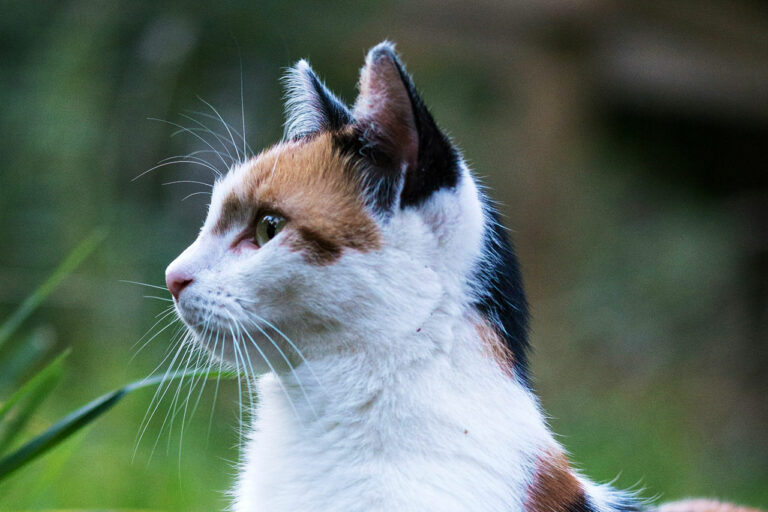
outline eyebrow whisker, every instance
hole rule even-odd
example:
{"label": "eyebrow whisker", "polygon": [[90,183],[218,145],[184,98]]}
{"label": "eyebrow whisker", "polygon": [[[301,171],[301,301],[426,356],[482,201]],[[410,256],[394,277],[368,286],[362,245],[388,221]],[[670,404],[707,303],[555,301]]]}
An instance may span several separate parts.
{"label": "eyebrow whisker", "polygon": [[208,146],[212,150],[214,151],[224,165],[227,169],[229,166],[220,153],[204,138],[190,129],[188,128],[173,122],[157,118],[148,118],[151,120],[166,123],[172,126],[174,126],[190,134],[198,139]]}
{"label": "eyebrow whisker", "polygon": [[212,189],[213,185],[201,181],[191,180],[176,180],[174,181],[173,181],[162,183],[162,186],[166,186],[174,184],[197,184],[202,185],[208,187]]}
{"label": "eyebrow whisker", "polygon": [[133,178],[131,181],[135,181],[152,171],[156,169],[170,165],[187,163],[190,164],[200,165],[209,169],[215,173],[219,177],[223,176],[219,170],[203,160],[199,161],[188,159],[180,159],[178,160],[167,161],[156,165],[150,168]]}
{"label": "eyebrow whisker", "polygon": [[[247,150],[246,155],[250,157],[254,157],[255,153],[252,148],[247,142],[240,132],[229,123],[224,121],[234,135],[245,144]],[[219,118],[209,113],[193,110],[188,110],[187,112],[191,113],[214,120],[218,120]]]}
{"label": "eyebrow whisker", "polygon": [[245,148],[243,148],[243,153],[241,158],[239,153],[238,147],[228,124],[224,120],[218,111],[214,106],[198,95],[198,99],[210,108],[216,115],[221,123],[227,131],[230,137],[231,143],[237,154],[239,159],[242,158],[244,162],[246,158]]}
{"label": "eyebrow whisker", "polygon": [[[239,154],[236,147],[235,147],[237,159],[233,156],[227,144],[230,141],[223,135],[219,134],[197,119],[186,114],[181,114],[182,117],[191,121],[200,126],[200,129],[192,128],[189,129],[196,132],[201,130],[205,133],[209,133],[217,140],[229,157],[233,165],[239,160]],[[178,131],[173,134],[174,136],[178,133]]]}
{"label": "eyebrow whisker", "polygon": [[194,196],[203,194],[208,195],[212,195],[211,192],[205,191],[198,191],[189,194],[182,199],[181,201],[184,201]]}

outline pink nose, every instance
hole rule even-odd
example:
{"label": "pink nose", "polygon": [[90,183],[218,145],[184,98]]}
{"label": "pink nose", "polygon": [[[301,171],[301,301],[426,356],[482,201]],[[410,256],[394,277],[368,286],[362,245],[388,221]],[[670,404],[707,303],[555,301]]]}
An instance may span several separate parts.
{"label": "pink nose", "polygon": [[187,286],[193,282],[193,279],[188,275],[181,272],[171,272],[166,274],[166,284],[173,297],[178,300],[180,294]]}

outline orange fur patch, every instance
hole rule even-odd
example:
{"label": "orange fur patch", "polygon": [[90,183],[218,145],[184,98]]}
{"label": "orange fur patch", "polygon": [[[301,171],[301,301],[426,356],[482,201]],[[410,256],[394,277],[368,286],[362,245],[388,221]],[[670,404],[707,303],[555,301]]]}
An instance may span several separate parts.
{"label": "orange fur patch", "polygon": [[381,245],[381,234],[378,226],[365,209],[358,187],[348,171],[349,162],[334,149],[331,134],[321,134],[313,138],[279,144],[256,157],[241,183],[236,185],[233,192],[223,203],[215,231],[223,232],[235,223],[253,223],[258,215],[269,212],[280,214],[288,220],[285,230],[285,241],[295,250],[302,251],[308,261],[317,264],[329,264],[336,260],[347,247],[363,252],[379,249]]}
{"label": "orange fur patch", "polygon": [[563,453],[549,451],[539,458],[536,472],[533,483],[529,488],[524,508],[528,512],[566,512],[574,509],[575,504],[583,503],[585,499],[584,490],[570,467],[569,461]]}
{"label": "orange fur patch", "polygon": [[487,353],[498,365],[503,372],[509,377],[514,378],[514,355],[496,330],[484,321],[475,324],[476,330]]}
{"label": "orange fur patch", "polygon": [[659,512],[761,512],[759,509],[744,507],[728,503],[705,499],[693,499],[689,500],[684,500],[663,504],[658,508]]}

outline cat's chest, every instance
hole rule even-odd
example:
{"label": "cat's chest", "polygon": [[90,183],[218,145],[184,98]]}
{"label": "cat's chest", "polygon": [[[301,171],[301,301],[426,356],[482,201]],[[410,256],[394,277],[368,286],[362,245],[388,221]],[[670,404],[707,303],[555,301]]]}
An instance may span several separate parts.
{"label": "cat's chest", "polygon": [[521,510],[525,486],[530,476],[527,462],[530,458],[517,433],[509,430],[509,418],[488,418],[501,409],[484,407],[470,387],[452,400],[411,396],[409,400],[399,399],[401,404],[393,408],[376,400],[372,403],[360,402],[356,408],[325,418],[321,422],[307,426],[298,424],[279,394],[264,394],[252,438],[245,451],[245,461],[237,489],[236,512],[275,511],[427,511],[431,510],[452,511],[478,510],[507,512]]}
{"label": "cat's chest", "polygon": [[[400,449],[389,442],[385,449],[379,445],[379,441],[363,439],[351,431],[345,439],[315,440],[311,443],[295,443],[290,450],[284,450],[272,440],[255,438],[248,449],[247,464],[238,489],[239,501],[236,512],[274,511],[343,511],[350,512],[395,511],[460,511],[475,510],[509,512],[522,509],[519,499],[525,475],[515,475],[504,461],[510,454],[496,453],[480,453],[461,447],[462,438],[445,436],[446,447],[427,443],[417,450],[405,443]],[[452,449],[448,443],[456,443]]]}

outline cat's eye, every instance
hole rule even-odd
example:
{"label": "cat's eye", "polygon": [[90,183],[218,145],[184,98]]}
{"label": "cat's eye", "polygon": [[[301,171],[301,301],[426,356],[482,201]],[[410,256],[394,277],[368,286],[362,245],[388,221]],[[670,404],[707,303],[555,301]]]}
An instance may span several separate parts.
{"label": "cat's eye", "polygon": [[258,246],[263,246],[277,235],[284,228],[286,221],[283,217],[273,214],[265,214],[259,218],[256,225],[255,234],[253,241]]}

